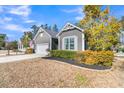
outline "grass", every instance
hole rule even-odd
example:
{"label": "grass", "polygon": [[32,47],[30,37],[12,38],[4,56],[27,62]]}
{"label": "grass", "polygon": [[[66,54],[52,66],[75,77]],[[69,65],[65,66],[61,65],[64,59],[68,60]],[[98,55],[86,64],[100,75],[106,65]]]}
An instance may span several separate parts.
{"label": "grass", "polygon": [[83,85],[87,83],[87,78],[79,73],[77,73],[75,77],[75,80],[79,83],[77,84]]}

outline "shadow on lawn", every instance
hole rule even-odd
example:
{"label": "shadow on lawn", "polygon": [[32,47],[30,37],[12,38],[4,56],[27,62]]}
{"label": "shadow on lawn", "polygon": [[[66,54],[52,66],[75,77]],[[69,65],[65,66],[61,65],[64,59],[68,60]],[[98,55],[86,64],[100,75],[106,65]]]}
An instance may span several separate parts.
{"label": "shadow on lawn", "polygon": [[74,60],[69,60],[61,58],[49,57],[43,57],[43,59],[56,60],[62,62],[68,63],[74,65],[81,67],[89,68],[89,69],[102,70],[106,70],[112,68],[110,67],[102,66],[96,65],[92,65],[82,64],[84,63],[80,64],[78,63]]}

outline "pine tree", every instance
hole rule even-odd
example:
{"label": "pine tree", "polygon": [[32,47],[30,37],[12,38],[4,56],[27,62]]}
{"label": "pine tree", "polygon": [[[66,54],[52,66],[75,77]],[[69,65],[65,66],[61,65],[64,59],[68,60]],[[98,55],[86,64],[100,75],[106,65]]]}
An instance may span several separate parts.
{"label": "pine tree", "polygon": [[58,28],[56,24],[54,24],[52,28],[52,31],[58,32]]}
{"label": "pine tree", "polygon": [[35,36],[39,28],[35,25],[34,25],[31,27],[32,31],[32,35]]}
{"label": "pine tree", "polygon": [[48,29],[48,24],[45,24],[43,28],[46,29]]}
{"label": "pine tree", "polygon": [[48,26],[48,30],[52,31],[51,30],[51,26]]}

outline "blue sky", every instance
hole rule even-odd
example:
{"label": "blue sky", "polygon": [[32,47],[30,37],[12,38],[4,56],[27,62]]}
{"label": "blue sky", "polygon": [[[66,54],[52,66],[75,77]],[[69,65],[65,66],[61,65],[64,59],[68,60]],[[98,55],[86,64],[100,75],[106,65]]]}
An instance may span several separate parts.
{"label": "blue sky", "polygon": [[[64,6],[56,5],[52,5],[44,6],[46,5],[34,6],[30,6],[26,5],[28,6],[0,6],[0,33],[6,33],[9,38],[9,40],[17,40],[22,36],[24,31],[30,31],[30,26],[36,24],[36,25],[47,24],[51,25],[53,24],[57,24],[60,30],[65,24],[65,23],[69,22],[73,23],[77,22],[84,17],[84,13],[83,15],[82,10],[83,6],[81,5],[62,5]],[[124,15],[124,6],[110,6],[110,13],[113,17],[114,16],[119,19]]]}

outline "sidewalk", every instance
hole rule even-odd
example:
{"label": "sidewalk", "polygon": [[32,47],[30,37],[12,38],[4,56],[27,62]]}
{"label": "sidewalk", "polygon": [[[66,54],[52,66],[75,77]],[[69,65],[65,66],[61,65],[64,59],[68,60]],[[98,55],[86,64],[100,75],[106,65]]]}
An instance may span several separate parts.
{"label": "sidewalk", "polygon": [[44,57],[44,55],[30,54],[25,54],[27,55],[22,55],[8,56],[0,57],[0,63],[4,63],[18,61],[23,60],[36,58],[40,57]]}

